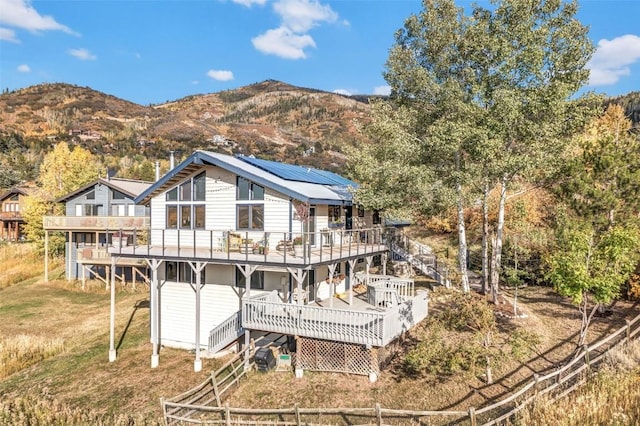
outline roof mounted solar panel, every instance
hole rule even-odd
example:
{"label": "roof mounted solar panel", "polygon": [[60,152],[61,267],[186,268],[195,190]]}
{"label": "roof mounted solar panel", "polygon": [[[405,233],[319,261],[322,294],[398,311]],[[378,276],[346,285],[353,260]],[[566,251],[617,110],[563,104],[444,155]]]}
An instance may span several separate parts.
{"label": "roof mounted solar panel", "polygon": [[286,180],[326,185],[351,185],[356,186],[355,183],[334,173],[303,166],[281,163],[252,157],[238,156],[239,159],[245,162]]}

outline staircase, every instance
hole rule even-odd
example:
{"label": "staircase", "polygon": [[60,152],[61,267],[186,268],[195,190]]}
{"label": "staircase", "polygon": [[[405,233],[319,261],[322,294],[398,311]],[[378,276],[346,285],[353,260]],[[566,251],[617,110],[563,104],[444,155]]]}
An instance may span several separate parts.
{"label": "staircase", "polygon": [[421,274],[432,278],[437,284],[442,285],[448,288],[451,284],[448,274],[448,269],[444,263],[438,263],[437,256],[433,254],[432,249],[428,246],[411,239],[403,233],[398,233],[392,237],[390,247],[392,258],[394,260],[400,260],[408,262],[411,266]]}
{"label": "staircase", "polygon": [[219,351],[235,341],[244,334],[244,330],[242,326],[242,320],[241,311],[239,310],[210,331],[208,346],[208,352],[213,354]]}

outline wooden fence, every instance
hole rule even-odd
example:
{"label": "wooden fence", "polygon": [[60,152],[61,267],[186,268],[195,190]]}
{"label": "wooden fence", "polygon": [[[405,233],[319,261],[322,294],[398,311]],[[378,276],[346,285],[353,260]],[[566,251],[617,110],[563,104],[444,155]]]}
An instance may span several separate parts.
{"label": "wooden fence", "polygon": [[626,321],[626,325],[605,338],[589,346],[584,346],[580,353],[565,365],[555,371],[542,375],[534,374],[531,380],[516,392],[501,401],[478,409],[471,407],[467,410],[425,411],[386,409],[377,404],[373,407],[365,408],[302,408],[297,405],[287,408],[260,409],[232,408],[226,404],[220,407],[220,399],[210,396],[202,396],[210,402],[216,400],[216,406],[202,405],[190,396],[192,391],[162,402],[166,424],[250,425],[379,425],[468,424],[472,426],[483,426],[503,424],[541,395],[549,394],[553,400],[559,398],[573,391],[587,380],[590,374],[603,360],[609,350],[633,339],[637,339],[640,332],[640,314],[633,319]]}

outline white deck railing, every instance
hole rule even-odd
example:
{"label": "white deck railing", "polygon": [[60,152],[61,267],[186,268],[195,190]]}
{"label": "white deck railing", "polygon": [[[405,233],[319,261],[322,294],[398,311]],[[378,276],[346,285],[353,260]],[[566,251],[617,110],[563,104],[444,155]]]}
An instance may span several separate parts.
{"label": "white deck railing", "polygon": [[214,353],[224,348],[234,341],[244,333],[244,330],[242,326],[241,315],[241,311],[238,311],[211,330],[209,335],[208,350],[209,352]]}
{"label": "white deck railing", "polygon": [[140,231],[149,227],[151,219],[147,216],[45,216],[43,219],[43,226],[45,230],[83,230],[112,231],[125,230],[129,231],[136,230]]}
{"label": "white deck railing", "polygon": [[427,293],[423,290],[417,295],[410,298],[391,309],[381,310],[372,307],[368,310],[347,310],[305,305],[296,305],[256,298],[250,298],[243,301],[242,315],[244,328],[313,338],[382,347],[389,343],[425,318],[428,311]]}

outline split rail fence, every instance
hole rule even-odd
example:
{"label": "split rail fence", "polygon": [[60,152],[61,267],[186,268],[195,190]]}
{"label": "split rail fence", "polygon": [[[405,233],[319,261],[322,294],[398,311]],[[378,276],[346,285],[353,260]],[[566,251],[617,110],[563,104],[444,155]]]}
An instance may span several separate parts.
{"label": "split rail fence", "polygon": [[379,404],[368,408],[302,408],[297,405],[287,408],[260,409],[236,408],[221,404],[222,397],[245,374],[243,356],[238,356],[212,375],[212,379],[191,390],[171,399],[162,400],[165,424],[249,425],[296,425],[444,425],[449,424],[478,426],[501,425],[513,418],[517,413],[542,395],[548,395],[554,400],[562,397],[573,391],[587,381],[591,372],[601,364],[609,350],[637,338],[640,333],[640,314],[615,332],[589,346],[585,345],[579,353],[561,368],[543,375],[534,374],[529,382],[511,395],[493,404],[476,409],[472,407],[466,410],[430,411],[403,410],[382,408]]}

